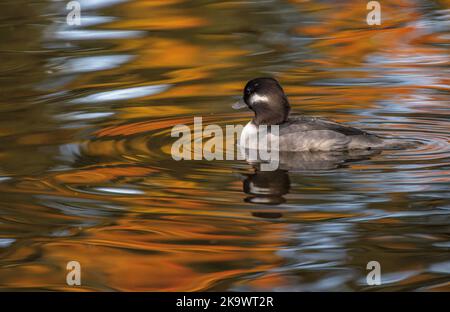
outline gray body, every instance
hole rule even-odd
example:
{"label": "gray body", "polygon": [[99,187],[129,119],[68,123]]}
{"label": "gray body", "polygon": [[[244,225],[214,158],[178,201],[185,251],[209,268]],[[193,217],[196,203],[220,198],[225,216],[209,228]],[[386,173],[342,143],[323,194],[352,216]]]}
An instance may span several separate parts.
{"label": "gray body", "polygon": [[351,127],[346,126],[329,120],[313,117],[303,117],[291,118],[279,125],[279,149],[285,151],[333,151],[357,149],[374,149],[383,145],[383,139],[373,134]]}
{"label": "gray body", "polygon": [[[266,139],[265,132],[260,132],[261,127],[259,127],[252,121],[245,126],[241,134],[240,141],[241,146],[248,148],[252,148],[249,140],[267,140],[268,144],[273,148],[283,151],[297,152],[302,151],[337,151],[357,149],[377,149],[384,145],[384,140],[376,135],[321,118],[301,116],[303,117],[290,118],[285,122],[279,125],[278,136],[269,130]],[[274,147],[273,139],[278,139],[278,148]]]}

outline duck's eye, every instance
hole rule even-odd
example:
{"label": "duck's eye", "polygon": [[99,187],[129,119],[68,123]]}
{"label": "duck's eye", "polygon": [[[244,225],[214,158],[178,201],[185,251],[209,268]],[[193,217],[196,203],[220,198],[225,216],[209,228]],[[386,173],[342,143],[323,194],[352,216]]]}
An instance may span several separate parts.
{"label": "duck's eye", "polygon": [[245,89],[245,93],[248,94],[252,93],[251,92],[251,88],[249,87],[248,87]]}

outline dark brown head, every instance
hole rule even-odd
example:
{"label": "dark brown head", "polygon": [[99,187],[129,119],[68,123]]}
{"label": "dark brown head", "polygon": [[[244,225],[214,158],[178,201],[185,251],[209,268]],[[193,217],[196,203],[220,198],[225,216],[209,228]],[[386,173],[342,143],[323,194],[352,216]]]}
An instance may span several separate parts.
{"label": "dark brown head", "polygon": [[280,84],[274,78],[256,78],[247,83],[244,89],[243,99],[232,107],[238,109],[246,106],[255,112],[255,116],[253,122],[257,125],[273,125],[280,124],[286,121],[289,115],[290,107],[288,100]]}

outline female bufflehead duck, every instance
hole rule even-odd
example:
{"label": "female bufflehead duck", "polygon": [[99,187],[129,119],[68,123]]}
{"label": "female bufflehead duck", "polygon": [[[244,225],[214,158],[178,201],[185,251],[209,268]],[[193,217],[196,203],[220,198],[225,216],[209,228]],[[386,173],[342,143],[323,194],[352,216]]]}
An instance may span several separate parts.
{"label": "female bufflehead duck", "polygon": [[281,86],[278,81],[272,78],[257,78],[248,82],[245,86],[242,99],[233,105],[234,110],[246,107],[250,108],[255,114],[254,118],[245,126],[241,134],[240,142],[246,142],[252,136],[258,134],[260,125],[279,125],[279,150],[284,151],[338,151],[360,149],[378,149],[391,148],[397,145],[398,140],[386,139],[359,129],[340,124],[332,121],[320,118],[303,116],[297,117],[289,117],[290,105],[286,96]]}

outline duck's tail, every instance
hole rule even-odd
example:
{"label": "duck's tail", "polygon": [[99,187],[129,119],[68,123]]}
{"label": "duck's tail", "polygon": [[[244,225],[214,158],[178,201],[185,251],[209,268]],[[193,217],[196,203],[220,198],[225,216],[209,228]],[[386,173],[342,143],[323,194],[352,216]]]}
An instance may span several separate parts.
{"label": "duck's tail", "polygon": [[381,138],[381,140],[380,144],[374,146],[373,148],[375,149],[394,150],[411,149],[417,147],[419,143],[417,142],[411,141],[407,139],[393,138]]}
{"label": "duck's tail", "polygon": [[373,135],[362,135],[360,136],[354,136],[351,141],[349,145],[349,149],[364,149],[385,150],[389,150],[408,149],[416,147],[419,144],[406,139],[397,138],[381,137]]}

